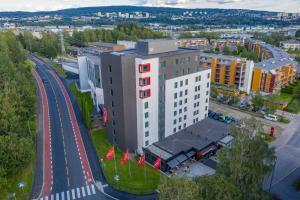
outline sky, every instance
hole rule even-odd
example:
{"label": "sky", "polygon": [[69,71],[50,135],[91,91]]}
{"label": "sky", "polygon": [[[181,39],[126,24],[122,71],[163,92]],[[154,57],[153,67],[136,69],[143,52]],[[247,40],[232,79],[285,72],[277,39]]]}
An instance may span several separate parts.
{"label": "sky", "polygon": [[122,5],[128,5],[151,6],[168,6],[186,8],[225,8],[229,9],[238,8],[244,9],[263,10],[273,11],[288,12],[300,12],[300,0],[0,0],[0,11],[46,11],[80,7],[97,6]]}

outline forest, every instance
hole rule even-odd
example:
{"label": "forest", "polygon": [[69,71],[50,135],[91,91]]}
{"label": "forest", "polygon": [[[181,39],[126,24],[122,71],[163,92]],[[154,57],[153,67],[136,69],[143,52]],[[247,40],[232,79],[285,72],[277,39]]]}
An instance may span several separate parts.
{"label": "forest", "polygon": [[35,115],[37,98],[36,89],[33,78],[31,74],[32,63],[27,60],[27,54],[13,33],[7,32],[2,32],[0,35],[0,103],[0,183],[0,198],[5,195],[12,178],[18,174],[34,159],[36,131],[35,129],[36,125]]}

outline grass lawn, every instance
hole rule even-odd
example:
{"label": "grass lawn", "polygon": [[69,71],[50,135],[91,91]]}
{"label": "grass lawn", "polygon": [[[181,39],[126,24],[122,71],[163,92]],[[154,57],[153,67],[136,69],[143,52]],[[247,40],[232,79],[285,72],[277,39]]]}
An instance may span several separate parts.
{"label": "grass lawn", "polygon": [[276,100],[281,101],[285,101],[290,102],[292,99],[292,95],[290,94],[284,93],[280,93],[282,94],[278,95],[278,99]]}
{"label": "grass lawn", "polygon": [[74,82],[71,86],[71,90],[73,93],[75,95],[80,107],[84,120],[88,128],[90,129],[92,125],[91,118],[90,116],[93,110],[93,102],[91,98],[91,94],[89,92],[81,93],[77,88]]}
{"label": "grass lawn", "polygon": [[268,134],[262,134],[263,139],[268,142],[272,142],[276,140],[276,136],[272,137]]}
{"label": "grass lawn", "polygon": [[108,182],[114,187],[119,190],[135,194],[149,194],[155,192],[159,183],[160,177],[159,171],[153,170],[155,169],[146,164],[145,167],[140,167],[142,168],[137,167],[137,163],[138,157],[130,161],[131,173],[130,177],[129,170],[129,166],[128,162],[124,165],[120,165],[119,162],[123,157],[123,153],[119,150],[115,149],[117,168],[117,170],[120,178],[119,182],[114,180],[115,171],[114,164],[114,160],[106,160],[105,157],[108,150],[111,146],[107,139],[107,133],[105,129],[101,129],[103,130],[99,130],[91,132],[91,136],[92,140],[97,152],[99,159],[103,159],[102,163],[102,167],[104,171],[105,176]]}
{"label": "grass lawn", "polygon": [[58,64],[53,62],[49,62],[49,63],[61,76],[66,77],[67,76],[66,73],[62,67],[62,66]]}

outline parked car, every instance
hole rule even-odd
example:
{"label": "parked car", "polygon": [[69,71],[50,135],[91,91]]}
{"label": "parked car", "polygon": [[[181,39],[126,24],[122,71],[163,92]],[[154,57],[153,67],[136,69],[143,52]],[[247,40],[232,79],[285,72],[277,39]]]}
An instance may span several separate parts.
{"label": "parked car", "polygon": [[215,113],[215,116],[214,114],[213,119],[218,120],[219,120],[219,118],[221,114],[219,113]]}
{"label": "parked car", "polygon": [[226,116],[223,114],[220,115],[218,120],[222,122],[225,122],[226,120]]}
{"label": "parked car", "polygon": [[266,114],[265,116],[264,114],[264,118],[271,121],[278,121],[278,119],[276,115],[269,114]]}
{"label": "parked car", "polygon": [[209,118],[213,118],[216,113],[214,112],[210,112],[208,115]]}

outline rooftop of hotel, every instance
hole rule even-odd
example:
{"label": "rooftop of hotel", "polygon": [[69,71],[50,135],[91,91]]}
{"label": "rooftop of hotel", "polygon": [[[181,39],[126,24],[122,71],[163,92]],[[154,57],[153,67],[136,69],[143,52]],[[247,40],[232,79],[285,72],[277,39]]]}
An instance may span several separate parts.
{"label": "rooftop of hotel", "polygon": [[182,130],[160,141],[153,144],[146,148],[153,153],[160,156],[166,160],[183,152],[187,153],[192,149],[199,151],[207,147],[213,143],[217,142],[228,135],[228,125],[224,123],[207,118]]}

